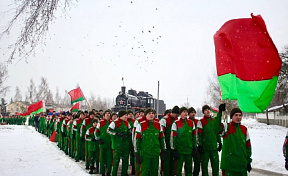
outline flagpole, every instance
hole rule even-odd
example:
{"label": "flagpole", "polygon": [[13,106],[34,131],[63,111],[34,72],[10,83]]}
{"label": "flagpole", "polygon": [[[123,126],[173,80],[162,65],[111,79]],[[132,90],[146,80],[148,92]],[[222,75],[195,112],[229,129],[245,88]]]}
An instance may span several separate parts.
{"label": "flagpole", "polygon": [[[81,88],[80,89],[85,100],[89,107],[90,112],[92,109],[84,94]],[[80,86],[79,85],[79,87],[80,87]]]}

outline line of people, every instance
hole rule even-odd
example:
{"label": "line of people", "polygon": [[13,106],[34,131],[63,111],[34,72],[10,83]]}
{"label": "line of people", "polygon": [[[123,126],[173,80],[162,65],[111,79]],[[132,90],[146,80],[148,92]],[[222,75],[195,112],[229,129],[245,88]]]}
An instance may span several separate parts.
{"label": "line of people", "polygon": [[[155,110],[149,108],[138,112],[120,110],[117,115],[109,110],[99,112],[94,109],[88,113],[87,111],[74,114],[64,112],[57,116],[55,112],[50,115],[41,114],[39,119],[46,123],[39,127],[39,132],[45,134],[51,139],[55,138],[58,147],[77,162],[81,160],[85,161],[86,169],[90,169],[89,173],[99,173],[103,175],[111,175],[115,176],[118,174],[120,159],[122,163],[121,175],[124,176],[128,175],[128,170],[129,160],[132,167],[131,175],[135,175],[154,176],[159,175],[159,165],[160,167],[160,174],[164,176],[182,175],[182,170],[184,166],[185,175],[197,176],[200,172],[200,167],[204,176],[208,175],[208,163],[211,162],[213,176],[219,176],[219,153],[223,148],[221,160],[222,175],[247,175],[247,171],[251,172],[251,145],[248,131],[246,127],[241,125],[242,113],[239,108],[235,108],[230,112],[231,123],[221,123],[222,112],[225,111],[225,104],[219,105],[219,112],[214,119],[211,115],[211,109],[207,104],[201,108],[204,115],[200,120],[195,119],[196,113],[194,107],[188,108],[175,106],[170,110],[165,111],[165,115],[162,119],[155,118],[156,114]],[[223,138],[223,146],[222,144],[221,135]]]}

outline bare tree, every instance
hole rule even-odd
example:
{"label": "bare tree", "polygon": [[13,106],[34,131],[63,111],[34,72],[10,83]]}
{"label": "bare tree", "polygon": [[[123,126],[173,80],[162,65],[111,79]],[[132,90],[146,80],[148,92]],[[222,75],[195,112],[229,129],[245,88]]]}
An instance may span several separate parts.
{"label": "bare tree", "polygon": [[9,90],[9,86],[5,86],[4,84],[8,76],[8,73],[7,66],[3,65],[5,64],[0,63],[0,96],[5,96],[8,90]]}
{"label": "bare tree", "polygon": [[36,95],[37,95],[37,101],[43,100],[47,101],[47,97],[49,93],[49,87],[47,79],[43,77],[41,77],[41,82],[39,86],[38,87],[38,91]]}
{"label": "bare tree", "polygon": [[16,86],[14,100],[14,102],[18,101],[22,101],[22,95],[20,90],[18,86]]}
{"label": "bare tree", "polygon": [[57,105],[55,106],[59,106],[61,103],[61,95],[60,95],[58,87],[56,87],[56,92],[54,100],[54,103]]}
{"label": "bare tree", "polygon": [[37,97],[36,92],[37,94],[36,89],[36,87],[34,82],[33,79],[30,79],[30,84],[28,88],[27,96],[28,96],[26,101],[31,102],[29,103],[36,102],[36,95]]}
{"label": "bare tree", "polygon": [[278,79],[277,87],[273,98],[271,104],[268,106],[271,107],[288,103],[288,45],[284,47],[284,51],[281,53],[279,53],[280,57],[282,61],[282,65]]}
{"label": "bare tree", "polygon": [[0,35],[0,39],[5,35],[9,35],[12,29],[17,22],[18,21],[24,21],[24,26],[23,26],[20,34],[17,38],[15,42],[8,47],[12,51],[8,59],[10,63],[15,59],[16,55],[19,55],[20,59],[25,58],[25,60],[33,53],[37,45],[42,42],[46,39],[46,35],[53,20],[55,20],[55,13],[57,9],[62,7],[63,11],[66,11],[66,8],[69,7],[73,0],[66,0],[62,1],[58,0],[44,0],[46,1],[38,0],[20,0],[15,2],[15,14],[13,17],[8,23],[4,30]]}
{"label": "bare tree", "polygon": [[65,92],[64,96],[61,101],[61,107],[62,109],[65,108],[71,107],[71,97],[69,95],[67,90],[65,90]]}
{"label": "bare tree", "polygon": [[94,94],[91,92],[90,94],[89,103],[92,108],[96,108],[97,104],[96,98]]}

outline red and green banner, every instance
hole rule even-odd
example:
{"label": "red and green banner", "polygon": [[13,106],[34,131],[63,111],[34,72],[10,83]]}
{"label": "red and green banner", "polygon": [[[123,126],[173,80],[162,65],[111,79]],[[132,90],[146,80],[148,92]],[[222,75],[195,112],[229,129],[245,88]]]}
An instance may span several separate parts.
{"label": "red and green banner", "polygon": [[40,101],[30,105],[28,108],[28,111],[26,112],[29,112],[31,116],[35,114],[44,112],[46,111],[45,107],[45,103],[44,100],[42,100]]}
{"label": "red and green banner", "polygon": [[238,103],[241,110],[245,112],[263,112],[269,105],[274,95],[281,66],[281,61],[277,49],[269,35],[264,21],[260,15],[255,16],[251,14],[252,18],[234,19],[227,22],[218,30],[214,36],[215,49],[216,55],[216,63],[218,79],[222,93],[222,99],[238,100]]}
{"label": "red and green banner", "polygon": [[80,109],[80,102],[79,102],[75,104],[71,107],[70,112],[78,112]]}
{"label": "red and green banner", "polygon": [[84,100],[84,96],[80,88],[80,87],[77,88],[72,90],[67,93],[71,96],[71,104],[75,103],[79,101],[83,101]]}

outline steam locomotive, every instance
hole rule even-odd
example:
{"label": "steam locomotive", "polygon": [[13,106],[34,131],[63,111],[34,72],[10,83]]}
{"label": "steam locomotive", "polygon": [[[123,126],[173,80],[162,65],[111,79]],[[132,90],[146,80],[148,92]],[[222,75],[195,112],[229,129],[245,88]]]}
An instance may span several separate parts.
{"label": "steam locomotive", "polygon": [[[116,98],[116,103],[114,107],[111,109],[115,112],[117,112],[122,109],[124,110],[128,110],[130,109],[134,112],[138,111],[141,109],[152,108],[156,110],[157,108],[157,99],[153,98],[153,96],[147,92],[141,91],[140,90],[137,94],[137,91],[132,89],[128,90],[128,93],[125,92],[126,88],[125,86],[122,86],[118,96]],[[164,114],[164,113],[166,109],[166,105],[163,100],[159,100],[159,105],[158,114],[160,115]]]}

